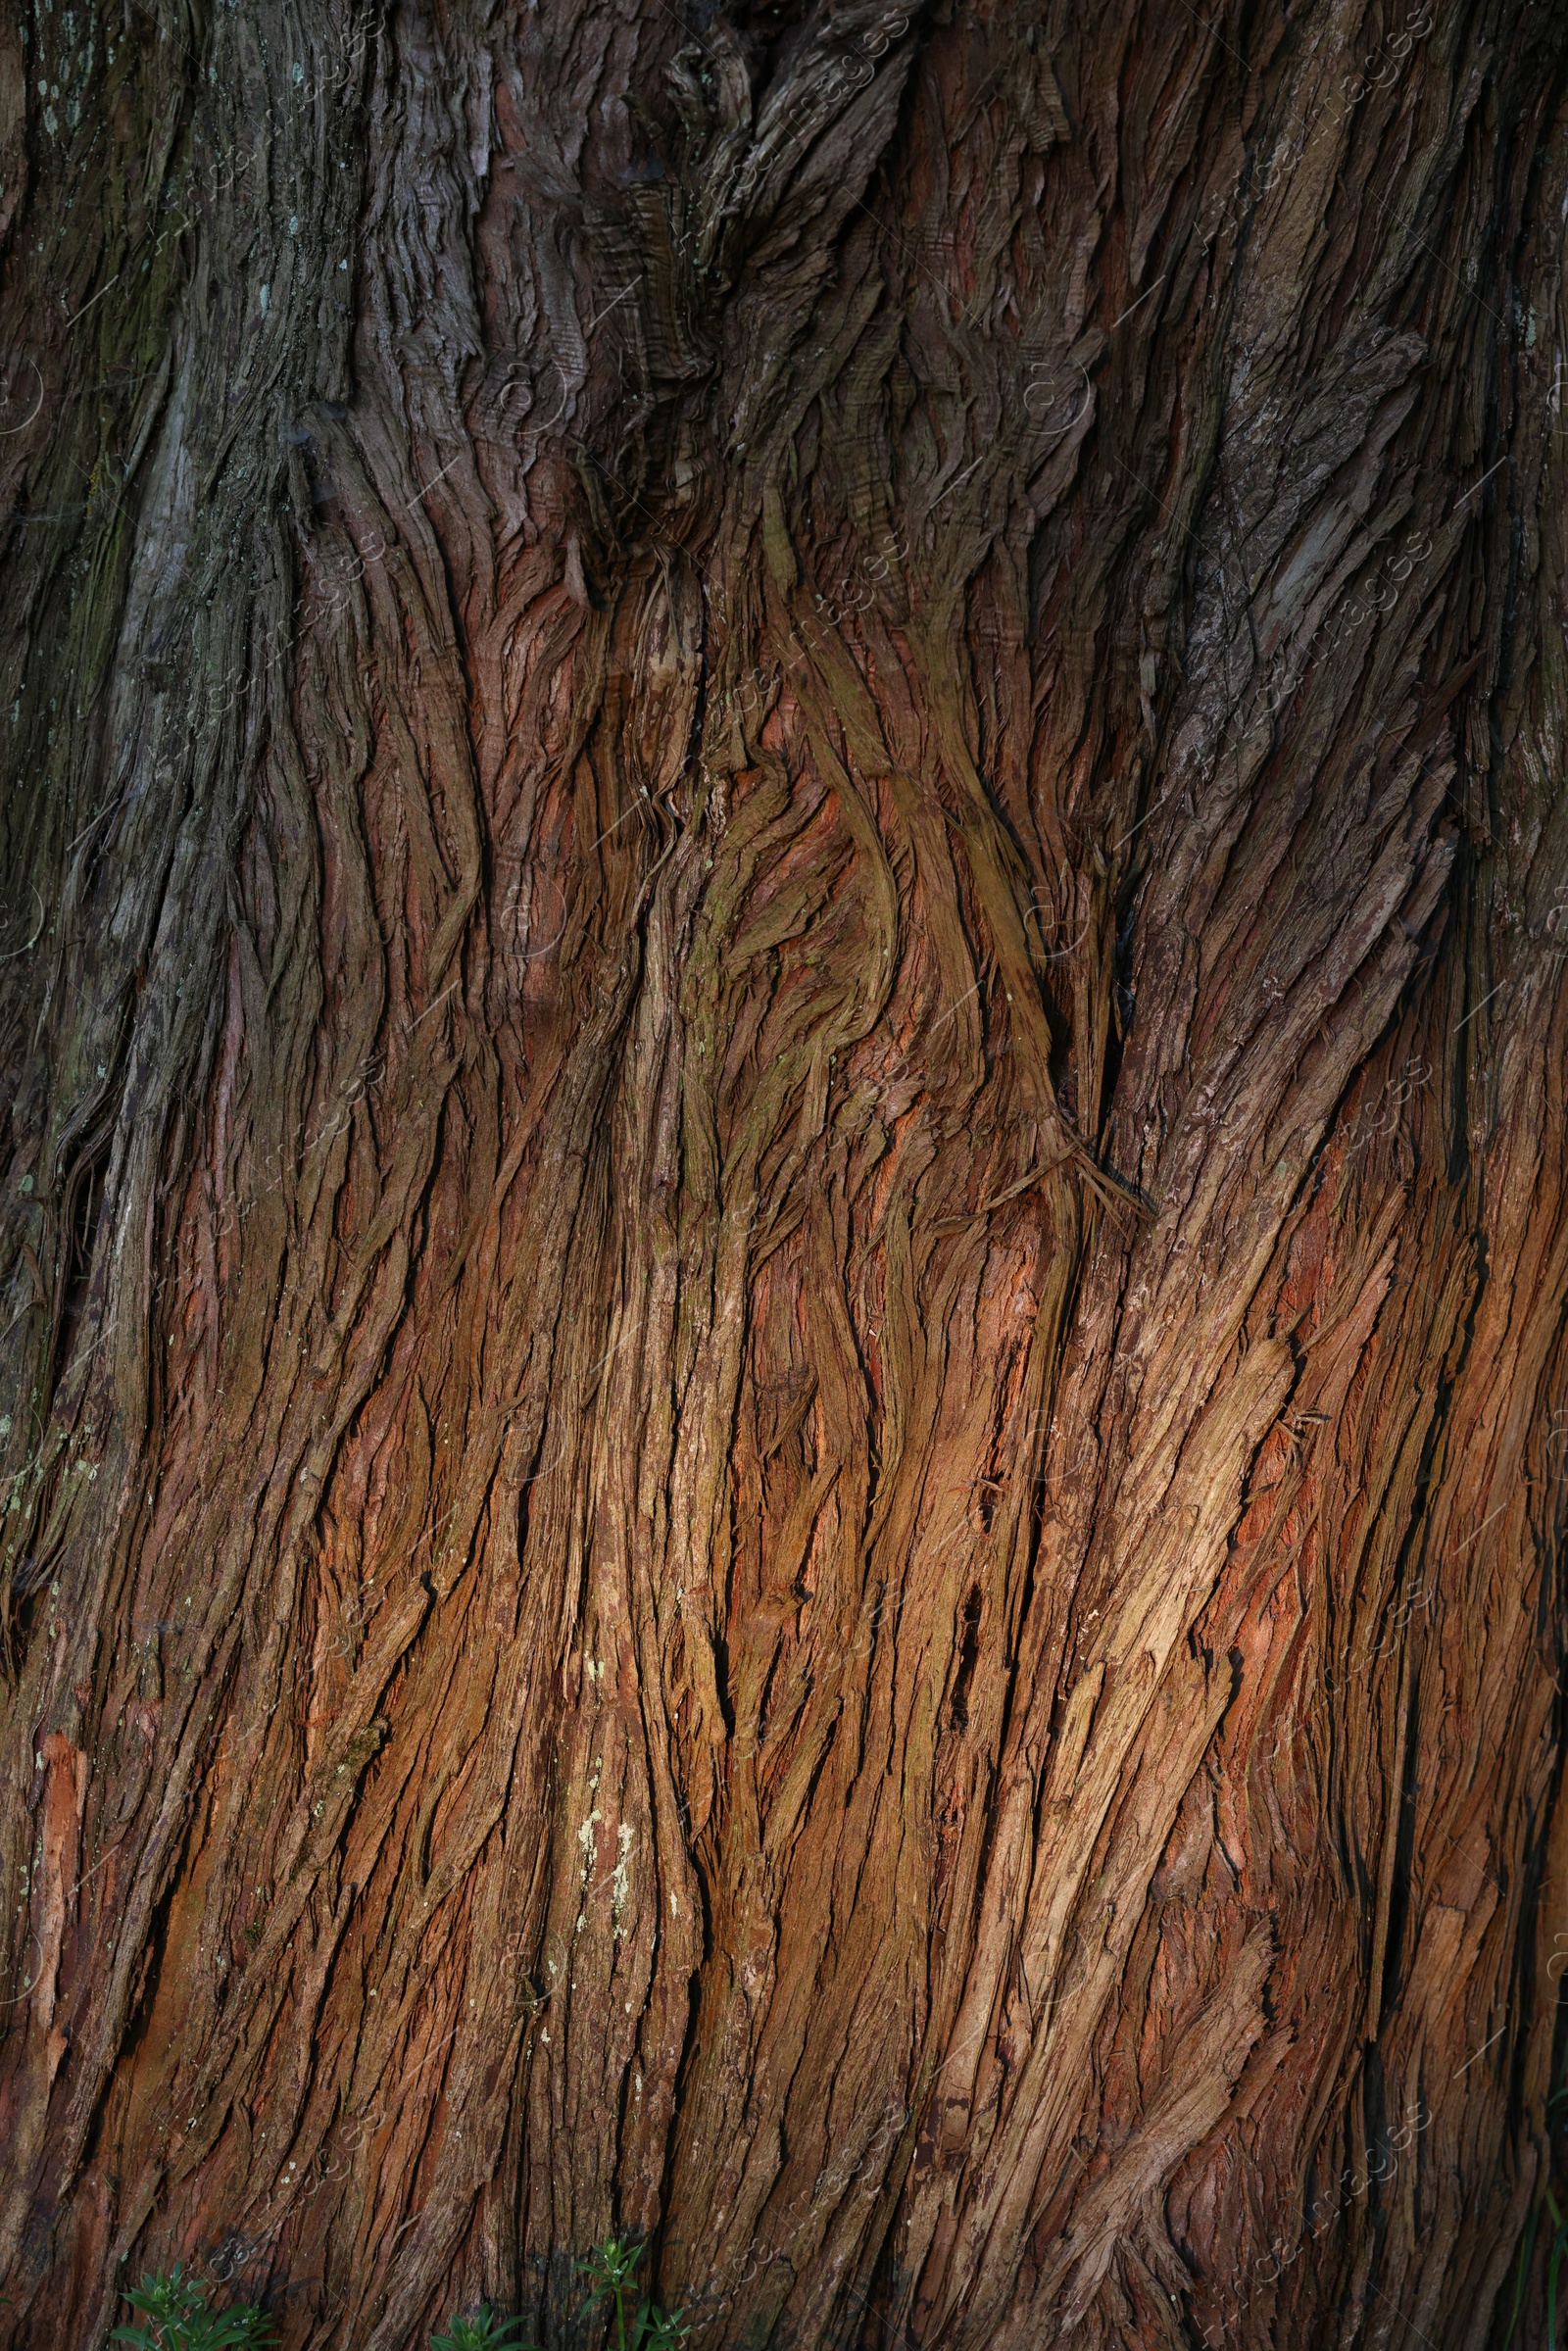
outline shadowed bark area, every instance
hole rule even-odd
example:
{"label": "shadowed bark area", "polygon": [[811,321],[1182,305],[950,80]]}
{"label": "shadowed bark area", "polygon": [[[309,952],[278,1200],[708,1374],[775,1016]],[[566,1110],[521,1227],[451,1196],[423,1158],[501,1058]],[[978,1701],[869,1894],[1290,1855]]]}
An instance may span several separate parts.
{"label": "shadowed bark area", "polygon": [[1563,378],[1568,20],[1528,0],[1067,7],[317,0],[49,6],[0,22],[0,1554],[7,1599],[0,1930],[0,2345],[103,2345],[127,2278],[185,2257],[273,2308],[288,2351],[400,2351],[485,2295],[557,2346],[586,2342],[573,2261],[612,2227],[646,2234],[659,2298],[689,2305],[699,2351],[1501,2343],[1528,2238],[1517,2343],[1541,2339],[1568,1894],[1561,1541],[1568,1427],[1568,840]]}

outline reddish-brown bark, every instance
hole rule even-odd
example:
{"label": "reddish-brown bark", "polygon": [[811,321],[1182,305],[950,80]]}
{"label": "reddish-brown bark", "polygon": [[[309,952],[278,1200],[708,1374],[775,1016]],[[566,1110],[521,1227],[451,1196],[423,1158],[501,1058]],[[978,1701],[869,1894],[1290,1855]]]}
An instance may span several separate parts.
{"label": "reddish-brown bark", "polygon": [[[276,2309],[287,2345],[399,2351],[481,2294],[574,2341],[575,2258],[613,2226],[649,2234],[650,2276],[712,2347],[1500,2343],[1520,2249],[1551,2182],[1557,1948],[1568,1943],[1561,1687],[1568,842],[1561,395],[1568,23],[1527,0],[1422,9],[759,7],[125,6],[0,24],[3,1060],[12,1100],[0,1214],[6,1651],[0,2344],[103,2344],[131,2272],[190,2257]],[[1539,2256],[1514,2340],[1544,2340]]]}

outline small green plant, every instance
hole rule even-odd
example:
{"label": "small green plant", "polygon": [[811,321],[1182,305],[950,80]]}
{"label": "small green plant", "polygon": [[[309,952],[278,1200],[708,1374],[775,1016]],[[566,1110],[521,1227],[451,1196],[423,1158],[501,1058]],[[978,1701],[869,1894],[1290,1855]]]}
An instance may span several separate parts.
{"label": "small green plant", "polygon": [[229,2351],[236,2346],[254,2347],[256,2351],[275,2340],[271,2321],[258,2305],[243,2303],[218,2313],[209,2306],[207,2287],[176,2264],[168,2275],[147,2274],[138,2287],[125,2289],[124,2297],[148,2323],[137,2326],[126,2325],[115,2329],[112,2340],[133,2346],[135,2351]]}
{"label": "small green plant", "polygon": [[1568,2227],[1549,2188],[1544,2199],[1554,2231],[1548,2254],[1546,2279],[1546,2351],[1557,2351],[1556,2311],[1558,2277],[1565,2252],[1568,2248]]}
{"label": "small green plant", "polygon": [[666,2313],[645,2300],[639,2307],[636,2324],[637,2329],[634,2339],[637,2351],[675,2351],[691,2331],[681,2309]]}
{"label": "small green plant", "polygon": [[520,2318],[501,2320],[486,2303],[476,2317],[455,2316],[449,2319],[446,2328],[432,2337],[430,2351],[536,2351],[518,2330],[524,2325]]}
{"label": "small green plant", "polygon": [[589,2278],[588,2308],[612,2300],[614,2306],[617,2351],[633,2351],[626,2334],[626,2300],[632,2291],[635,2273],[642,2259],[642,2248],[628,2237],[612,2235],[591,2250],[586,2260],[577,2265],[578,2271]]}
{"label": "small green plant", "polygon": [[614,2308],[616,2351],[676,2351],[690,2330],[680,2310],[667,2313],[646,2298],[635,2307],[628,2333],[627,2309],[645,2248],[626,2235],[606,2237],[576,2268],[589,2278],[588,2308],[611,2301]]}
{"label": "small green plant", "polygon": [[[1553,2230],[1547,2253],[1546,2279],[1546,2331],[1544,2351],[1558,2351],[1556,2317],[1559,2273],[1568,2247],[1568,2221],[1564,2220],[1550,2189],[1546,2190],[1543,2206],[1549,2215]],[[1539,2205],[1533,2210],[1521,2249],[1510,2320],[1502,2351],[1509,2351],[1522,2309],[1543,2209]]]}

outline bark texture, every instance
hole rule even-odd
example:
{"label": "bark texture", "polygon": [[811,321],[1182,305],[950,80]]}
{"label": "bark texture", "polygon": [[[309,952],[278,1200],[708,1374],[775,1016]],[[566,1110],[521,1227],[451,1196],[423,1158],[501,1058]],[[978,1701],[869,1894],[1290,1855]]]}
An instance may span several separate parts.
{"label": "bark texture", "polygon": [[[1529,0],[991,6],[517,0],[46,0],[0,20],[1,1067],[0,1415],[5,1590],[0,2344],[103,2345],[127,2276],[186,2256],[274,2307],[289,2350],[401,2351],[481,2294],[581,2343],[572,2261],[612,2226],[648,2233],[660,2298],[692,2306],[700,2348],[1500,2344],[1519,2252],[1552,2180],[1559,1960],[1568,1947],[1561,1544],[1568,1426],[1568,701],[1563,379],[1568,19]],[[1514,2341],[1544,2340],[1537,2258]]]}

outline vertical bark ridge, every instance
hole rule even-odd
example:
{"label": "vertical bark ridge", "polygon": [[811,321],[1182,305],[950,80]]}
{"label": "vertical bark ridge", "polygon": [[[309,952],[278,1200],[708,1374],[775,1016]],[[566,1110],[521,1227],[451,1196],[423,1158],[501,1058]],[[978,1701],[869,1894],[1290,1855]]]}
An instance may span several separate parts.
{"label": "vertical bark ridge", "polygon": [[[743,8],[689,32],[671,13],[274,7],[29,17],[24,116],[2,119],[7,558],[1,822],[16,905],[0,1005],[14,1102],[0,1229],[8,1631],[4,2116],[5,2339],[106,2340],[126,2266],[198,2253],[278,2305],[288,2344],[401,2346],[483,2292],[566,2339],[586,2243],[630,2227],[711,2343],[1005,2343],[1371,2338],[1390,2303],[1432,2339],[1476,2344],[1547,2167],[1561,1776],[1562,1056],[1561,30],[1526,8],[1429,9],[1400,35],[1355,6],[1241,16]],[[69,197],[97,153],[102,221]]]}

